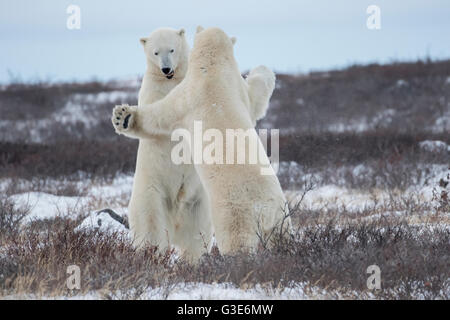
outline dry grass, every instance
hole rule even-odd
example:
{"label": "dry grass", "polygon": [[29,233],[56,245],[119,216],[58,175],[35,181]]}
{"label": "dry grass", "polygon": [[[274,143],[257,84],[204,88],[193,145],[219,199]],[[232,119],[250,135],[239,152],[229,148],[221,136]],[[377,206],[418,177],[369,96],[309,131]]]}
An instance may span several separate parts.
{"label": "dry grass", "polygon": [[[300,206],[294,212],[293,220],[298,229],[294,237],[278,239],[274,247],[251,254],[241,253],[225,257],[215,250],[194,266],[174,258],[173,252],[158,253],[155,247],[135,252],[124,234],[97,231],[75,231],[76,227],[92,208],[79,208],[55,218],[22,224],[28,208],[18,208],[8,196],[20,192],[38,191],[67,196],[87,196],[91,184],[110,182],[119,173],[132,174],[135,166],[137,142],[115,135],[110,122],[111,104],[99,101],[87,105],[88,115],[98,120],[92,127],[81,121],[71,123],[49,122],[37,133],[16,126],[16,121],[40,121],[60,110],[77,94],[135,90],[121,87],[119,83],[57,83],[11,84],[0,90],[0,107],[3,112],[0,135],[0,179],[9,181],[0,200],[0,297],[33,294],[39,296],[73,295],[95,291],[105,298],[138,298],[150,288],[160,287],[162,297],[166,297],[176,285],[187,282],[230,283],[241,288],[262,287],[283,289],[300,282],[306,283],[307,287],[325,289],[335,298],[362,298],[373,297],[383,299],[450,299],[450,258],[448,177],[436,187],[433,202],[401,195],[410,186],[427,184],[434,165],[449,165],[450,156],[446,151],[432,152],[419,148],[419,142],[425,140],[439,140],[450,144],[450,139],[445,130],[432,130],[434,123],[450,112],[450,92],[447,78],[450,73],[450,60],[407,64],[356,66],[342,70],[298,76],[278,74],[278,84],[267,116],[259,123],[259,127],[280,128],[280,161],[295,161],[301,169],[295,172],[285,171],[280,173],[280,181],[285,189],[301,190],[307,176],[317,175],[316,185],[337,185],[366,192],[381,190],[392,194],[390,200],[372,207],[350,210],[346,206],[316,209]],[[71,291],[66,288],[66,267],[75,264],[81,267],[82,274],[81,291]],[[366,289],[367,267],[374,264],[381,268],[382,290],[373,292]],[[128,199],[125,193],[113,201],[93,196],[91,203],[96,208],[111,205],[126,206]],[[342,132],[330,130],[337,124],[351,126],[362,121],[370,124],[366,131]],[[32,134],[41,135],[46,143],[33,143]],[[354,169],[361,164],[364,170],[355,175]],[[380,118],[388,110],[387,116]]]}
{"label": "dry grass", "polygon": [[[217,250],[203,257],[200,263],[195,266],[173,258],[173,252],[158,253],[154,247],[135,252],[124,234],[97,231],[74,231],[85,212],[75,212],[49,220],[32,223],[20,229],[19,223],[24,213],[5,198],[0,203],[3,216],[8,218],[1,220],[0,291],[2,296],[15,295],[56,296],[88,293],[95,291],[105,298],[138,298],[150,288],[159,287],[164,296],[168,295],[175,286],[187,282],[218,283],[230,283],[244,289],[258,285],[281,289],[302,282],[328,291],[331,297],[363,298],[373,294],[375,298],[390,299],[449,299],[449,273],[450,232],[446,224],[436,223],[413,225],[402,218],[390,217],[368,221],[360,219],[340,219],[342,212],[330,213],[328,219],[300,209],[294,213],[298,228],[294,237],[275,239],[275,246],[270,249],[262,249],[256,254],[240,253],[233,255],[220,255]],[[366,288],[367,266],[377,264],[381,268],[382,290],[371,292]],[[74,264],[81,268],[81,290],[69,291],[66,286],[66,267]],[[443,213],[434,212],[437,223]]]}
{"label": "dry grass", "polygon": [[[430,130],[438,118],[449,112],[450,95],[449,84],[446,80],[450,73],[450,60],[433,62],[397,63],[385,65],[374,64],[365,66],[356,66],[344,69],[305,75],[277,75],[279,89],[273,94],[271,109],[267,117],[262,120],[263,125],[270,127],[293,130],[300,133],[305,132],[326,132],[329,128],[339,124],[350,125],[358,125],[362,122],[366,122],[374,130],[384,129],[404,133]],[[391,115],[385,117],[379,116],[387,113]]]}

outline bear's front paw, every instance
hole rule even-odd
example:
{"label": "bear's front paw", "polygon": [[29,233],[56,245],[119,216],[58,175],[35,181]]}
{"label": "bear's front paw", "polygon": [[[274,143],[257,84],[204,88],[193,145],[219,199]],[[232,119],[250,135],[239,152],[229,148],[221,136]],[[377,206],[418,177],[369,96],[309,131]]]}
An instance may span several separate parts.
{"label": "bear's front paw", "polygon": [[263,65],[259,65],[261,66],[256,67],[249,72],[248,78],[256,77],[260,77],[262,79],[269,90],[269,91],[273,91],[275,86],[276,77],[273,71],[271,70],[267,67]]}
{"label": "bear's front paw", "polygon": [[116,132],[120,133],[125,132],[129,130],[133,127],[136,114],[136,107],[130,106],[126,104],[121,105],[117,105],[113,110],[113,114],[111,119]]}

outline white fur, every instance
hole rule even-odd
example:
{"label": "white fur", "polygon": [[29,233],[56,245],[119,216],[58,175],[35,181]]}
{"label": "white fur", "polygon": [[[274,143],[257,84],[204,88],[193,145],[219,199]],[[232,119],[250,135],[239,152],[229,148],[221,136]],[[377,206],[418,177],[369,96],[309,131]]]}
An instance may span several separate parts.
{"label": "white fur", "polygon": [[[169,190],[171,202],[175,199],[181,183],[201,203],[209,197],[212,209],[211,214],[219,249],[224,253],[255,248],[258,242],[257,230],[267,234],[281,222],[286,201],[276,175],[261,175],[261,164],[227,165],[194,165],[201,182],[207,191],[206,197],[197,176],[192,174],[194,166],[183,165],[179,167],[172,165],[170,159],[170,150],[165,148],[153,150],[154,145],[144,152],[155,153],[142,164],[142,155],[138,160],[138,166],[135,179],[141,181],[135,183],[132,202],[137,204],[142,219],[130,216],[131,228],[144,230],[135,234],[145,234],[148,239],[164,239],[164,228],[170,236],[177,236],[171,220],[163,214],[156,215],[149,212],[149,208],[154,208],[156,199],[148,197],[149,185],[157,191],[162,212],[164,208],[161,198],[166,198]],[[274,74],[265,67],[258,67],[249,74],[248,83],[242,79],[233,55],[232,40],[219,29],[211,28],[198,31],[185,79],[163,99],[150,105],[140,103],[139,107],[127,106],[117,106],[113,112],[113,122],[117,132],[132,137],[147,138],[169,133],[176,128],[187,128],[192,132],[193,120],[202,120],[204,129],[213,128],[220,130],[225,137],[225,129],[232,128],[250,129],[255,135],[254,122],[265,114],[268,102],[274,87]],[[197,247],[189,237],[194,237],[199,230],[195,222],[183,230],[183,238],[190,247]],[[189,212],[185,212],[176,220],[183,225],[188,223]],[[123,117],[129,117],[129,126],[125,128],[122,124]],[[201,210],[202,222],[209,221],[206,214]],[[188,184],[180,177],[185,177],[187,172],[191,179]],[[206,230],[200,229],[210,237],[210,230],[205,226]],[[130,213],[137,210],[130,204]]]}
{"label": "white fur", "polygon": [[[187,259],[196,259],[204,252],[210,248],[213,231],[210,217],[209,200],[192,165],[174,165],[169,157],[172,147],[169,135],[140,137],[133,188],[129,208],[129,219],[131,232],[134,238],[134,243],[138,248],[147,245],[157,245],[163,250],[169,246],[174,245],[180,248]],[[147,67],[139,93],[138,106],[150,104],[163,98],[177,85],[184,79],[187,68],[189,48],[185,39],[184,30],[175,30],[167,28],[162,28],[155,31],[147,38],[140,39],[146,55]],[[170,80],[160,69],[164,66],[172,68],[174,72],[173,76]],[[117,116],[112,122],[118,123]],[[154,52],[159,52],[158,56],[154,56]],[[163,59],[166,65],[162,65]]]}

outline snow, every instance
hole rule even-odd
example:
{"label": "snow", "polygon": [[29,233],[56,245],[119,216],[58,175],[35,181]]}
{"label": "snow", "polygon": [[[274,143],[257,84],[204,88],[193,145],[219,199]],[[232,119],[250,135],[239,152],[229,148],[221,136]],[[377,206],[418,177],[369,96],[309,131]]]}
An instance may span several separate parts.
{"label": "snow", "polygon": [[[369,290],[362,292],[351,291],[344,295],[338,291],[326,290],[311,285],[305,282],[294,283],[290,286],[280,289],[267,285],[258,285],[253,288],[239,288],[231,283],[179,283],[173,286],[149,288],[141,294],[136,294],[136,290],[107,292],[107,299],[130,299],[130,297],[140,300],[247,300],[314,300],[356,298],[359,299],[376,299],[376,296]],[[36,300],[99,300],[105,298],[105,291],[88,291],[90,292],[61,296],[42,296],[34,294],[19,294],[3,296],[3,300],[19,299]],[[425,298],[422,289],[425,285],[420,281],[416,281],[415,286],[416,291],[411,292],[411,298],[421,300]],[[395,290],[391,289],[394,294],[398,294],[398,291],[404,291],[404,288],[396,288]],[[440,293],[444,296],[444,292]]]}
{"label": "snow", "polygon": [[327,127],[327,131],[336,133],[351,132],[363,132],[369,130],[369,127],[366,119],[359,119],[357,120],[353,120],[348,123],[336,123],[332,124]]}
{"label": "snow", "polygon": [[[66,196],[60,196],[44,192],[29,192],[19,193],[11,196],[12,200],[19,206],[24,207],[29,209],[29,213],[24,219],[22,223],[26,224],[37,220],[52,219],[59,216],[69,215],[73,212],[77,212],[86,210],[87,216],[79,226],[79,230],[84,229],[107,231],[115,232],[116,231],[123,232],[128,231],[124,226],[112,218],[106,213],[96,214],[101,208],[95,208],[95,201],[100,198],[105,202],[115,203],[114,200],[123,196],[128,199],[131,192],[133,177],[126,175],[119,175],[109,184],[92,185],[87,195],[74,197]],[[110,206],[116,213],[121,214],[125,209],[124,207]],[[5,188],[10,181],[6,179],[0,183],[1,188]],[[51,185],[51,179],[47,182]]]}
{"label": "snow", "polygon": [[85,204],[86,199],[79,197],[58,196],[41,192],[30,192],[28,193],[24,193],[13,195],[12,200],[18,205],[24,207],[29,208],[29,213],[23,221],[23,223],[29,223],[36,220],[52,219],[58,216],[64,215],[82,205]]}
{"label": "snow", "polygon": [[[289,287],[278,289],[268,286],[258,285],[253,288],[239,288],[231,283],[215,283],[211,284],[203,283],[180,283],[168,288],[163,287],[149,288],[143,293],[138,295],[137,299],[150,300],[160,300],[164,299],[173,300],[292,300],[325,299],[331,297],[326,291],[310,285],[306,283],[296,283]],[[4,299],[37,299],[72,300],[94,300],[103,298],[103,292],[92,291],[82,294],[78,294],[70,296],[57,296],[53,297],[47,296],[42,297],[32,294],[1,297]],[[126,299],[130,296],[134,296],[134,289],[127,292],[118,291],[109,293],[110,296],[116,299]]]}
{"label": "snow", "polygon": [[402,79],[398,79],[400,80],[397,80],[396,85],[398,87],[404,87],[408,85],[408,82]]}
{"label": "snow", "polygon": [[297,98],[296,100],[296,104],[303,106],[305,103],[304,99],[302,98]]}
{"label": "snow", "polygon": [[[113,91],[101,92],[93,94],[73,94],[64,107],[60,109],[48,119],[43,119],[44,122],[45,120],[58,122],[64,124],[81,122],[88,128],[97,125],[101,120],[92,115],[92,110],[100,105],[107,104],[111,104],[111,110],[115,103],[116,104],[128,103],[136,99],[138,93],[135,91],[124,91],[117,90]],[[110,117],[109,114],[104,116]]]}
{"label": "snow", "polygon": [[131,195],[132,186],[134,177],[131,175],[122,174],[116,176],[111,184],[103,185],[95,185],[91,187],[90,191],[90,195],[95,197],[99,197],[110,198],[117,197],[123,194],[127,194]]}
{"label": "snow", "polygon": [[282,88],[283,88],[283,84],[281,80],[277,80],[279,81],[276,81],[275,86],[276,89],[278,90]]}
{"label": "snow", "polygon": [[328,125],[327,130],[331,132],[337,133],[350,132],[358,132],[358,133],[376,129],[380,127],[385,127],[389,126],[397,112],[395,109],[387,109],[382,111],[377,114],[370,120],[364,117],[359,119],[354,119],[347,122],[341,122],[335,123]]}
{"label": "snow", "polygon": [[[58,216],[78,212],[83,208],[87,214],[76,230],[96,230],[104,232],[118,232],[129,236],[128,231],[124,226],[112,218],[106,213],[96,213],[107,203],[109,207],[119,214],[126,214],[126,208],[132,189],[133,175],[117,175],[111,182],[90,183],[90,187],[86,195],[76,197],[60,196],[46,192],[24,192],[13,195],[12,198],[17,204],[30,207],[30,213],[22,223],[29,223],[36,220],[51,219]],[[133,297],[140,299],[187,299],[191,300],[214,299],[316,299],[344,298],[340,293],[321,289],[306,283],[293,283],[286,287],[279,289],[267,284],[262,284],[249,288],[244,285],[239,287],[231,283],[182,283],[146,289],[142,294],[135,295],[133,289],[127,292],[108,292],[109,296],[117,299]],[[331,209],[344,207],[349,212],[357,212],[368,207],[376,207],[378,203],[389,200],[390,194],[385,190],[358,190],[334,184],[317,185],[304,196],[302,204],[304,208],[326,212]],[[423,201],[432,201],[433,195],[433,186],[438,185],[438,181],[449,173],[447,165],[428,165],[432,174],[425,177],[415,185],[404,191],[404,197],[412,196],[419,197]],[[2,297],[4,299],[79,299],[88,300],[104,298],[104,291],[92,291],[68,296],[47,296],[43,297],[32,294],[18,295]],[[306,181],[315,175],[310,173],[306,174],[303,167],[295,162],[281,162],[281,170],[286,170],[290,177],[294,179],[299,176]],[[363,175],[371,169],[362,164],[351,167],[351,171],[354,176]],[[287,198],[295,203],[302,194],[301,190],[287,190],[286,194]],[[421,146],[442,147],[442,141],[422,141]],[[382,210],[362,219],[378,219],[386,214]],[[0,181],[0,191],[8,185],[9,180],[5,179]],[[399,211],[393,211],[388,214],[402,216],[407,212]],[[375,298],[368,293],[359,293],[358,297]],[[58,183],[48,178],[47,184]],[[18,184],[27,187],[26,182],[19,181]],[[429,223],[422,228],[434,228]],[[422,221],[418,220],[414,224],[420,225]],[[82,180],[80,184],[86,184],[86,180]],[[348,241],[355,241],[350,236]],[[84,177],[81,172],[79,176]],[[448,225],[443,226],[450,229]]]}
{"label": "snow", "polygon": [[77,94],[73,95],[74,102],[83,103],[93,104],[114,103],[125,103],[129,101],[131,97],[137,98],[138,92],[136,91],[128,91],[116,90],[114,91],[110,91],[102,92],[91,94]]}
{"label": "snow", "polygon": [[58,122],[62,124],[74,124],[78,122],[82,122],[87,128],[93,127],[99,123],[99,119],[96,118],[90,115],[90,110],[93,106],[85,103],[76,102],[70,99],[65,105],[65,106],[53,114],[47,119],[40,120],[40,122],[46,122],[48,125],[48,122]]}
{"label": "snow", "polygon": [[[29,193],[25,193],[13,195],[12,198],[19,206],[24,206],[29,209],[29,214],[23,219],[22,224],[27,224],[39,220],[44,220],[53,219],[59,216],[64,216],[76,211],[80,208],[86,207],[89,202],[89,197],[78,197],[56,196],[51,194],[40,192],[31,192]],[[77,231],[84,230],[97,230],[105,232],[123,232],[128,233],[128,229],[126,229],[124,225],[113,219],[110,215],[105,212],[98,214],[96,209],[93,211],[89,212],[87,216],[76,229]],[[112,208],[115,212],[119,211],[119,208]]]}
{"label": "snow", "polygon": [[[115,90],[113,91],[101,92],[93,94],[74,94],[70,96],[65,104],[55,112],[45,118],[35,119],[11,120],[0,120],[0,129],[5,133],[10,132],[21,132],[28,133],[27,141],[38,143],[42,143],[46,138],[48,134],[48,128],[57,123],[64,125],[81,123],[87,128],[91,128],[98,125],[102,117],[111,118],[109,113],[102,114],[103,110],[98,108],[104,105],[110,105],[111,111],[115,104],[129,103],[136,100],[138,95],[138,90]],[[14,141],[14,135],[10,136],[5,135],[1,140],[10,141]]]}
{"label": "snow", "polygon": [[[286,299],[296,300],[303,299],[310,299],[311,296],[305,293],[305,283],[297,283],[292,287],[279,290],[272,288],[271,286],[263,287],[260,284],[253,288],[239,288],[230,283],[211,284],[199,283],[184,283],[177,286],[169,292],[166,299],[173,300],[212,300],[239,300],[237,299],[248,300],[277,299],[287,300]],[[161,299],[165,297],[161,295],[159,287],[156,289],[150,289],[140,298],[147,299]],[[317,295],[324,294],[324,291],[316,289],[312,289]]]}
{"label": "snow", "polygon": [[[97,216],[97,211],[107,207],[112,209],[120,215],[126,215],[129,198],[131,194],[133,179],[132,175],[121,174],[117,176],[109,183],[91,183],[86,195],[75,197],[54,195],[50,192],[24,192],[13,195],[12,199],[19,205],[29,208],[29,214],[23,223],[28,223],[37,219],[49,219],[74,212],[86,211],[87,216],[79,227],[84,228],[117,231],[125,231],[123,225],[114,220],[106,212]],[[315,187],[304,195],[302,207],[312,210],[333,210],[344,208],[350,212],[356,212],[388,202],[391,198],[392,191],[377,189],[366,190],[354,189],[346,187],[344,182],[339,184],[320,184],[321,178],[321,173],[304,172],[304,168],[297,162],[280,162],[280,174],[288,175],[293,183],[301,183],[313,182]],[[424,175],[417,185],[413,185],[403,192],[403,196],[426,202],[433,201],[433,194],[441,179],[445,179],[449,173],[448,165],[430,165],[429,167],[430,174]],[[354,178],[368,173],[370,169],[363,164],[359,164],[349,169]],[[297,189],[285,191],[288,200],[294,205],[302,197],[302,191]],[[427,148],[430,146],[443,148],[443,143],[448,151],[449,146],[442,142],[431,142],[425,141],[420,145]],[[10,180],[6,179],[0,181],[0,191],[5,190]],[[338,168],[334,169],[336,176],[341,176],[339,172],[350,168]],[[28,187],[26,181],[17,181],[18,186]],[[49,179],[45,184],[50,185],[57,182]],[[87,184],[81,180],[80,184]]]}
{"label": "snow", "polygon": [[436,140],[426,140],[419,143],[419,146],[423,149],[430,152],[435,152],[450,151],[450,145],[442,141]]}
{"label": "snow", "polygon": [[[349,189],[333,185],[325,185],[312,190],[305,194],[302,203],[302,207],[311,210],[322,210],[324,211],[333,210],[345,207],[347,211],[358,211],[364,208],[371,207],[376,203],[373,198],[372,194],[356,190]],[[291,192],[287,192],[287,198],[291,203],[296,204],[301,199],[302,195],[301,193],[295,191]],[[384,195],[380,193],[378,197],[388,199],[388,194]]]}
{"label": "snow", "polygon": [[[320,210],[325,212],[344,208],[349,212],[357,212],[369,208],[376,208],[376,206],[382,206],[391,200],[393,193],[397,194],[400,191],[389,190],[374,188],[367,190],[347,188],[343,182],[343,186],[334,184],[316,185],[303,196],[303,190],[288,190],[284,193],[293,206],[303,197],[301,207],[310,210]],[[412,199],[421,202],[433,203],[434,199],[433,195],[441,179],[446,179],[450,171],[447,165],[438,165],[434,164],[427,167],[430,173],[421,177],[420,181],[415,185],[410,186],[399,195],[403,198]],[[305,183],[309,181],[321,181],[320,173],[307,173],[303,172],[303,168],[295,162],[286,163],[282,162],[280,167],[284,174],[288,173],[290,178],[298,180]],[[357,177],[370,171],[371,169],[362,164],[353,167],[352,176]],[[347,168],[342,168],[334,169],[336,175],[340,176],[339,172]]]}
{"label": "snow", "polygon": [[379,127],[381,127],[389,125],[393,120],[393,118],[396,114],[396,110],[394,109],[387,109],[378,113],[372,120],[370,124],[370,128],[375,129]]}

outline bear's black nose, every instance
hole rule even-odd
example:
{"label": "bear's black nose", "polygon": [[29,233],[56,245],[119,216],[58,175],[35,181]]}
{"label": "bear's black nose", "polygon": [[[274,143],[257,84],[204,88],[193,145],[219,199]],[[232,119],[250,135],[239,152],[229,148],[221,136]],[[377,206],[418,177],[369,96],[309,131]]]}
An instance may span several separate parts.
{"label": "bear's black nose", "polygon": [[161,69],[164,74],[169,74],[171,72],[171,68],[163,68]]}

